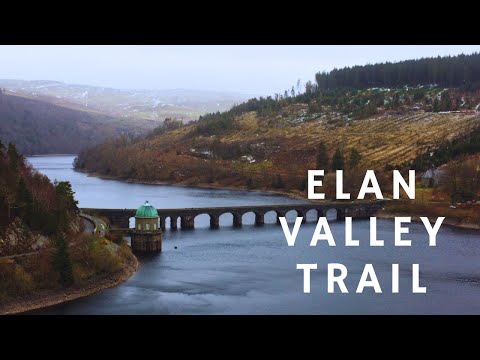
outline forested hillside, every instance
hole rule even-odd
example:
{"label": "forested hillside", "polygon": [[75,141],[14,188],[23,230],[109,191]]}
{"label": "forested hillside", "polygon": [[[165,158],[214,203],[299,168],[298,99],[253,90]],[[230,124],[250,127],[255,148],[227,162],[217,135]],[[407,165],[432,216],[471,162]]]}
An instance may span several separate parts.
{"label": "forested hillside", "polygon": [[154,122],[145,120],[132,122],[127,119],[119,119],[93,112],[75,110],[37,100],[5,94],[0,91],[0,141],[7,143],[11,142],[16,144],[18,150],[23,154],[78,153],[80,149],[97,144],[109,137],[116,137],[122,135],[139,135],[154,127]]}
{"label": "forested hillside", "polygon": [[[123,138],[106,142],[81,152],[76,163],[76,168],[118,178],[179,183],[197,185],[228,186],[305,193],[307,169],[322,168],[333,174],[337,168],[353,173],[360,173],[366,169],[379,170],[380,181],[388,187],[390,171],[395,168],[403,170],[414,169],[422,171],[460,157],[477,153],[480,149],[480,91],[470,89],[466,86],[445,87],[432,84],[429,78],[419,78],[416,86],[406,86],[411,80],[402,69],[408,64],[409,69],[425,68],[428,73],[437,66],[449,66],[453,74],[463,63],[472,76],[465,79],[465,84],[474,84],[480,57],[476,54],[467,56],[415,60],[390,65],[399,80],[395,88],[366,87],[366,83],[357,84],[359,89],[346,88],[344,83],[325,89],[320,75],[316,84],[307,83],[304,91],[296,93],[294,88],[272,97],[252,99],[222,113],[218,112],[201,116],[197,122],[186,126],[171,120],[144,138],[133,141]],[[361,74],[367,67],[354,67],[354,74]],[[355,177],[348,176],[349,186],[355,187]],[[325,184],[335,184],[328,174]],[[381,69],[386,64],[374,65],[372,69]],[[450,74],[448,70],[442,70],[442,76]]]}
{"label": "forested hillside", "polygon": [[63,292],[62,288],[72,288],[78,291],[106,277],[108,283],[126,268],[136,261],[127,245],[121,237],[116,239],[117,245],[96,236],[84,234],[81,220],[77,215],[77,203],[69,182],[57,182],[52,184],[47,177],[33,170],[12,143],[5,147],[0,141],[0,313],[29,309],[32,305],[46,303],[53,299],[65,299],[68,294]]}
{"label": "forested hillside", "polygon": [[[57,235],[68,230],[71,224],[77,224],[77,217],[76,212],[77,208],[73,193],[69,183],[63,182],[52,184],[47,177],[32,169],[18,152],[14,144],[9,144],[7,148],[0,142],[0,256],[34,250],[42,247],[41,237],[45,243],[48,237]],[[33,237],[22,243],[13,241],[3,237],[7,228],[15,221],[20,222],[25,229],[39,235]],[[39,244],[32,244],[36,238],[41,239]]]}
{"label": "forested hillside", "polygon": [[475,53],[470,55],[463,55],[448,57],[425,58],[417,60],[409,60],[396,63],[384,63],[371,65],[348,67],[340,69],[335,69],[330,72],[316,73],[316,81],[319,89],[349,88],[362,89],[377,87],[397,88],[405,86],[414,87],[419,85],[432,84],[443,87],[462,87],[469,90],[480,88],[480,54]]}

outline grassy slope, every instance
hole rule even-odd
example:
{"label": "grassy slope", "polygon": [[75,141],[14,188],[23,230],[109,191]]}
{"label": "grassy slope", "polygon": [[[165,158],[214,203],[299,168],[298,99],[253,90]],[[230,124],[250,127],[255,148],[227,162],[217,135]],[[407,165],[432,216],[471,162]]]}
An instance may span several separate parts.
{"label": "grassy slope", "polygon": [[[406,114],[387,114],[363,120],[351,122],[348,126],[340,127],[333,126],[320,122],[311,122],[292,127],[270,127],[265,123],[265,119],[260,119],[253,113],[244,114],[238,121],[240,129],[224,135],[210,137],[196,138],[190,137],[194,126],[169,133],[147,142],[147,146],[157,151],[167,148],[175,144],[181,149],[208,147],[217,138],[223,143],[244,145],[248,144],[253,145],[267,143],[271,145],[270,154],[266,159],[273,162],[275,168],[283,169],[285,165],[292,165],[292,161],[311,168],[315,166],[316,149],[320,141],[324,141],[331,154],[339,144],[344,147],[345,154],[350,148],[355,147],[362,153],[364,165],[381,168],[386,164],[399,164],[409,160],[413,160],[421,149],[442,140],[449,139],[466,134],[480,120],[477,114],[443,114],[418,112]],[[255,169],[257,165],[253,164],[245,168]]]}
{"label": "grassy slope", "polygon": [[[398,113],[392,112],[361,120],[350,121],[347,125],[339,126],[330,123],[325,118],[293,125],[305,110],[305,106],[296,104],[286,110],[287,115],[270,118],[259,118],[255,112],[246,113],[236,119],[236,129],[222,135],[206,136],[195,136],[195,124],[141,142],[116,149],[116,157],[126,159],[121,166],[135,168],[134,172],[118,172],[118,166],[107,166],[99,160],[87,166],[88,170],[125,178],[129,177],[144,180],[158,180],[197,185],[204,184],[241,187],[246,186],[249,178],[253,180],[254,188],[271,188],[272,177],[279,173],[287,184],[287,188],[294,188],[296,183],[305,177],[308,169],[314,169],[318,144],[324,140],[331,157],[338,146],[343,147],[346,158],[351,147],[357,148],[363,156],[361,165],[363,168],[384,169],[385,165],[398,165],[414,159],[418,153],[443,140],[465,135],[479,122],[479,113],[427,113],[422,111]],[[215,160],[198,156],[199,152],[212,149],[215,142],[231,147],[250,148],[249,152],[254,158],[256,162],[249,163],[238,158],[231,160]],[[111,168],[111,171],[105,171],[105,167]]]}

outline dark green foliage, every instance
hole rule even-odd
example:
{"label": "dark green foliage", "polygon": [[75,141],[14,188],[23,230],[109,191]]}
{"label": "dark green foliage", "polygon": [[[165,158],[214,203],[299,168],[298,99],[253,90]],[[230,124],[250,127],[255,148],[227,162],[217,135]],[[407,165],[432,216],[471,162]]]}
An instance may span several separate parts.
{"label": "dark green foliage", "polygon": [[352,148],[350,153],[349,162],[349,166],[350,168],[354,168],[358,165],[361,160],[362,157],[358,150],[356,148]]}
{"label": "dark green foliage", "polygon": [[56,192],[59,202],[59,208],[65,210],[78,210],[78,202],[74,196],[75,192],[73,192],[72,188],[71,183],[67,181],[63,181],[59,182],[55,181],[54,185],[55,185]]}
{"label": "dark green foliage", "polygon": [[197,134],[202,135],[211,135],[222,134],[234,129],[234,116],[229,112],[220,113],[220,112],[208,114],[204,116],[200,116],[198,121],[198,125],[196,130]]}
{"label": "dark green foliage", "polygon": [[220,112],[207,114],[198,118],[196,133],[200,135],[213,135],[225,133],[235,128],[235,117],[250,111],[256,111],[259,116],[269,116],[279,114],[283,106],[290,104],[294,97],[289,97],[288,92],[286,92],[284,97],[277,95],[275,99],[270,96],[251,99],[244,103],[232,107],[229,111],[221,113]]}
{"label": "dark green foliage", "polygon": [[31,216],[31,210],[33,202],[32,194],[27,187],[23,178],[21,178],[18,184],[16,196],[17,214],[19,217],[29,219]]}
{"label": "dark green foliage", "polygon": [[30,217],[25,220],[31,229],[35,231],[39,231],[47,235],[51,235],[55,234],[58,230],[58,225],[57,216],[52,211],[48,211],[47,209],[37,202],[34,202],[30,211]]}
{"label": "dark green foliage", "polygon": [[285,186],[285,185],[281,176],[281,175],[278,174],[273,178],[272,183],[272,187],[276,189],[284,188]]}
{"label": "dark green foliage", "polygon": [[440,111],[449,111],[453,110],[452,107],[452,103],[450,95],[448,91],[444,91],[441,95],[441,98],[439,107]]}
{"label": "dark green foliage", "polygon": [[439,112],[440,110],[440,102],[436,96],[433,102],[433,106],[432,111],[435,112]]}
{"label": "dark green foliage", "polygon": [[332,161],[332,170],[334,171],[339,170],[343,170],[344,168],[344,160],[342,150],[341,152],[340,148],[337,148],[333,156]]}
{"label": "dark green foliage", "polygon": [[319,146],[316,159],[316,168],[318,169],[322,169],[326,171],[327,171],[328,167],[328,163],[329,163],[327,150],[324,142],[322,141],[319,145]]}
{"label": "dark green foliage", "polygon": [[15,172],[19,171],[18,170],[19,162],[22,161],[22,157],[18,152],[15,145],[16,144],[10,143],[8,145],[7,155],[9,160],[9,163],[10,171]]}
{"label": "dark green foliage", "polygon": [[182,121],[170,118],[166,118],[161,125],[160,125],[153,130],[148,134],[147,134],[146,138],[152,138],[156,136],[164,133],[168,131],[170,131],[181,128],[184,125]]}
{"label": "dark green foliage", "polygon": [[361,89],[377,87],[398,88],[405,86],[413,86],[429,84],[434,84],[444,87],[463,87],[467,89],[475,89],[480,87],[480,54],[475,54],[420,59],[403,61],[395,63],[383,63],[371,65],[348,67],[340,69],[335,69],[328,73],[324,72],[316,74],[316,85],[319,90],[342,88],[348,88]]}
{"label": "dark green foliage", "polygon": [[53,264],[55,269],[59,275],[59,283],[64,287],[70,287],[73,283],[73,276],[72,265],[68,249],[68,244],[64,237],[58,234],[55,239],[55,251],[53,259]]}
{"label": "dark green foliage", "polygon": [[308,114],[312,114],[321,113],[322,109],[322,107],[319,103],[315,102],[310,102],[308,105],[308,111],[307,109]]}
{"label": "dark green foliage", "polygon": [[[355,110],[352,114],[354,119],[361,119],[370,117],[376,114],[377,112],[377,106],[372,103],[368,103],[370,104],[361,107]],[[398,103],[397,105],[393,105],[393,107],[398,107]]]}
{"label": "dark green foliage", "polygon": [[450,141],[446,141],[442,143],[435,149],[429,149],[418,155],[410,167],[417,170],[425,170],[433,166],[436,167],[446,163],[451,160],[463,155],[475,154],[480,152],[480,128],[473,129],[469,136],[464,138],[457,138]]}
{"label": "dark green foliage", "polygon": [[74,198],[74,193],[69,182],[56,183],[55,188],[46,177],[32,170],[26,163],[24,158],[17,151],[14,145],[10,144],[6,153],[3,146],[0,147],[0,225],[8,224],[17,216],[33,231],[49,235],[57,233],[61,226],[68,225],[72,214],[77,210],[77,202]]}
{"label": "dark green foliage", "polygon": [[[243,150],[238,143],[228,144],[221,142],[217,139],[212,144],[210,148],[214,157],[225,160],[231,160],[240,158],[243,155],[247,155],[247,149]],[[202,157],[202,154],[196,154],[196,156]]]}

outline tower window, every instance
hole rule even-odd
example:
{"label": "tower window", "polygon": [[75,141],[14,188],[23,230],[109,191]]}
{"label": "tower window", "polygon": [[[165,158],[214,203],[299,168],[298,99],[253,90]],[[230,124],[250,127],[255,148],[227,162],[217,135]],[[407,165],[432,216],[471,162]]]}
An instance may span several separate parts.
{"label": "tower window", "polygon": [[141,230],[141,224],[140,223],[137,225],[137,229],[140,230]]}
{"label": "tower window", "polygon": [[153,229],[156,230],[157,226],[157,225],[155,222],[153,225]]}
{"label": "tower window", "polygon": [[146,229],[147,231],[150,230],[150,224],[147,223],[145,226],[146,226]]}

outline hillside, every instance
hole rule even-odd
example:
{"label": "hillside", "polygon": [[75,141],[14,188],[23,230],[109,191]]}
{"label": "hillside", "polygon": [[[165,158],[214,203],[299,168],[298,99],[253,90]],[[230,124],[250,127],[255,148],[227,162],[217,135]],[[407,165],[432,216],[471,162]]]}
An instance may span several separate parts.
{"label": "hillside", "polygon": [[[316,162],[319,143],[324,142],[327,149],[327,158],[331,159],[336,149],[341,147],[346,158],[354,147],[361,155],[360,167],[364,168],[383,169],[413,162],[418,155],[448,139],[465,137],[480,121],[478,113],[450,113],[442,114],[419,111],[400,113],[386,113],[361,120],[354,121],[342,126],[320,118],[311,121],[293,125],[308,106],[296,104],[283,109],[289,115],[278,118],[272,125],[272,118],[260,117],[254,112],[245,113],[235,119],[235,129],[220,135],[197,136],[198,125],[187,126],[149,139],[129,144],[121,141],[102,144],[90,150],[80,153],[77,163],[77,168],[125,179],[157,180],[188,184],[206,184],[264,189],[273,189],[277,176],[281,176],[283,185],[276,185],[282,189],[300,190],[304,187],[307,170],[317,168]],[[121,163],[115,162],[115,158],[125,159]]]}
{"label": "hillside", "polygon": [[0,88],[6,89],[6,93],[44,101],[78,110],[86,110],[103,113],[116,118],[127,118],[141,120],[151,120],[160,121],[166,118],[177,118],[186,122],[197,119],[200,115],[210,112],[227,110],[236,103],[241,103],[249,98],[245,94],[214,91],[177,89],[165,90],[129,90],[73,84],[45,80],[31,81],[0,79]]}
{"label": "hillside", "polygon": [[94,145],[110,137],[115,137],[121,135],[141,135],[154,127],[154,121],[138,120],[134,123],[128,119],[120,119],[94,112],[75,110],[39,100],[10,95],[0,92],[0,141],[7,143],[11,142],[15,143],[19,151],[24,154],[77,153],[84,147]]}
{"label": "hillside", "polygon": [[57,303],[92,293],[126,279],[136,269],[137,263],[128,246],[121,238],[117,238],[114,243],[94,235],[87,235],[83,230],[83,224],[77,213],[77,203],[69,182],[56,182],[52,184],[47,177],[32,169],[11,143],[7,148],[0,142],[0,314],[23,311]]}
{"label": "hillside", "polygon": [[[253,99],[233,107],[229,111],[208,114],[200,117],[198,121],[187,126],[170,126],[156,129],[145,138],[131,141],[124,138],[107,142],[81,152],[75,165],[79,169],[117,178],[167,182],[196,185],[227,186],[275,190],[305,194],[307,169],[321,168],[330,172],[325,181],[328,195],[334,185],[333,170],[344,169],[350,174],[362,173],[366,169],[376,169],[379,173],[379,180],[387,189],[392,168],[404,171],[410,169],[424,170],[431,166],[438,166],[460,156],[480,152],[480,91],[475,88],[480,55],[474,53],[465,60],[465,56],[414,60],[387,65],[389,72],[401,86],[396,88],[379,87],[363,88],[368,82],[359,83],[360,88],[336,82],[325,88],[324,79],[337,77],[339,69],[317,77],[317,84],[307,83],[304,93],[296,94],[294,89],[272,97]],[[445,71],[438,79],[451,76],[455,81],[469,74],[473,77],[460,81],[466,86],[444,87],[432,84],[403,85],[417,80],[408,74],[436,74],[439,68]],[[385,63],[343,70],[355,78],[384,69]],[[357,188],[357,176],[348,176],[346,187]],[[380,86],[388,84],[388,75],[375,83]]]}

